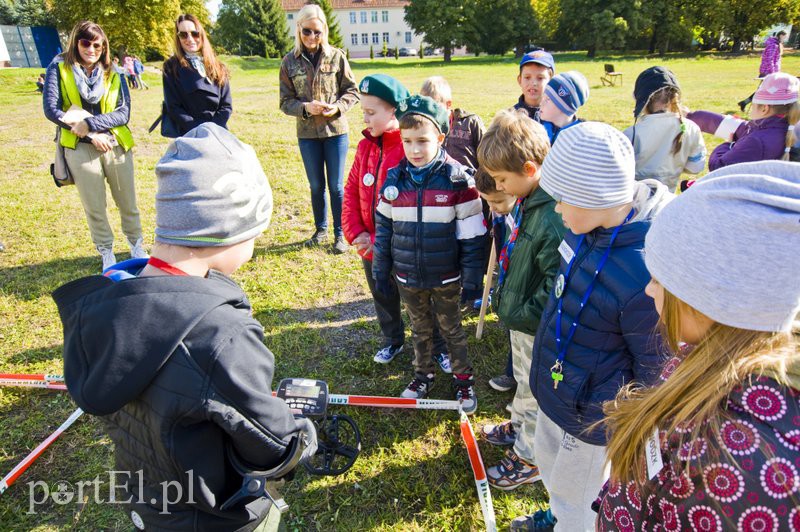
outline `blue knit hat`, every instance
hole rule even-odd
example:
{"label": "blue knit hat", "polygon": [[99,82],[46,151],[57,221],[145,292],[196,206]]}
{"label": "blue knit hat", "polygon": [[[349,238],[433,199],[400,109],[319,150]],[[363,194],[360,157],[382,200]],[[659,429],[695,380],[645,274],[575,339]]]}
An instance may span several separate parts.
{"label": "blue knit hat", "polygon": [[586,79],[579,71],[569,71],[564,73],[554,76],[549,82],[545,89],[545,93],[561,112],[568,116],[572,116],[576,114],[578,108],[585,104],[589,94],[589,87]]}
{"label": "blue knit hat", "polygon": [[606,209],[634,201],[635,158],[631,142],[617,129],[607,124],[598,122],[583,122],[561,131],[557,141],[543,161],[540,184],[541,188],[557,201],[585,209]]}

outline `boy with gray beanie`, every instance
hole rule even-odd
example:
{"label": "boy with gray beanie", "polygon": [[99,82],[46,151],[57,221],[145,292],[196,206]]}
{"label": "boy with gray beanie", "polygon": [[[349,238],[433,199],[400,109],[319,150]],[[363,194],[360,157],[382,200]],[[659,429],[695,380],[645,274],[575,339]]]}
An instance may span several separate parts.
{"label": "boy with gray beanie", "polygon": [[[269,225],[272,208],[271,189],[253,149],[216,124],[206,122],[173,142],[157,165],[156,235],[151,258],[121,262],[103,276],[93,276],[68,283],[53,293],[64,328],[64,372],[69,394],[88,413],[101,416],[115,445],[116,470],[140,473],[140,478],[129,476],[122,489],[135,528],[182,530],[273,530],[281,517],[264,494],[222,510],[223,505],[251,471],[267,471],[290,465],[316,449],[316,434],[309,419],[295,419],[284,402],[271,396],[274,356],[263,344],[263,327],[254,319],[246,295],[228,276],[252,256],[254,240]],[[179,486],[178,497],[163,486]]]}
{"label": "boy with gray beanie", "polygon": [[552,528],[569,531],[594,530],[595,512],[590,508],[604,480],[605,444],[602,404],[614,398],[621,387],[632,382],[650,384],[658,375],[662,360],[662,348],[654,331],[659,317],[651,299],[644,292],[650,278],[643,260],[644,238],[654,217],[672,197],[665,185],[653,180],[635,181],[635,160],[631,144],[623,134],[608,124],[584,122],[564,130],[542,165],[541,188],[556,200],[556,208],[568,229],[559,247],[561,262],[552,291],[535,337],[529,385],[540,407],[534,438],[535,459],[553,508],[513,520],[511,529]]}

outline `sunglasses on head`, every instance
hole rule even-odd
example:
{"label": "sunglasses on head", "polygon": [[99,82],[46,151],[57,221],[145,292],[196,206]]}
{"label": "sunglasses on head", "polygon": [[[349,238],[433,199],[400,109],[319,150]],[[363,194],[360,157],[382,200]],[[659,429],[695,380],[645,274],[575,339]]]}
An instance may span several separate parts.
{"label": "sunglasses on head", "polygon": [[312,36],[319,37],[321,36],[323,32],[321,31],[314,30],[307,28],[302,28],[302,34],[305,36]]}
{"label": "sunglasses on head", "polygon": [[180,31],[176,34],[178,34],[179,38],[184,40],[186,39],[190,36],[196,40],[200,38],[200,32],[198,31],[189,31],[191,32],[184,31]]}
{"label": "sunglasses on head", "polygon": [[79,39],[78,42],[80,46],[84,48],[88,48],[92,47],[96,50],[101,50],[103,47],[103,43],[98,42],[94,42],[88,39]]}

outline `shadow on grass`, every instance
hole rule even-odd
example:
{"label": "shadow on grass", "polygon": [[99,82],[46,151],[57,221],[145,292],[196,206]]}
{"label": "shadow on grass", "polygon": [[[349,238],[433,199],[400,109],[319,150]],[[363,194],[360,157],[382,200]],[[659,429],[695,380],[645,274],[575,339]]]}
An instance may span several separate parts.
{"label": "shadow on grass", "polygon": [[[51,293],[60,286],[72,280],[91,275],[100,274],[101,261],[99,256],[90,256],[65,259],[59,259],[34,264],[6,267],[0,267],[0,285],[5,293],[11,294],[18,299],[26,301],[34,300]],[[129,258],[128,253],[116,255],[119,261]]]}

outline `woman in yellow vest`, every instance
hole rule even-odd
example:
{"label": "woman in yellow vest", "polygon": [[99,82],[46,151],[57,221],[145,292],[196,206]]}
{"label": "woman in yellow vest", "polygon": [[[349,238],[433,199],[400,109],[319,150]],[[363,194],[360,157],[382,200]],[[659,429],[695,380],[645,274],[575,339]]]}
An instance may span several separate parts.
{"label": "woman in yellow vest", "polygon": [[66,148],[66,161],[77,187],[85,213],[94,245],[102,257],[104,270],[116,263],[113,248],[114,236],[107,217],[105,181],[108,181],[112,196],[120,212],[122,229],[128,240],[132,258],[148,257],[142,245],[141,223],[135,197],[133,159],[133,137],[127,125],[130,113],[130,98],[126,84],[112,68],[108,40],[100,25],[84,20],[73,28],[66,52],[56,56],[47,69],[43,97],[44,115],[59,127],[60,144]]}

